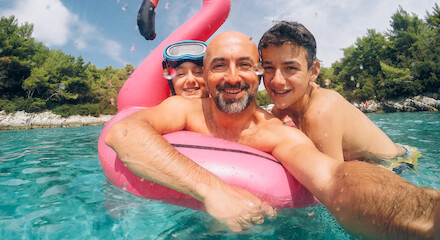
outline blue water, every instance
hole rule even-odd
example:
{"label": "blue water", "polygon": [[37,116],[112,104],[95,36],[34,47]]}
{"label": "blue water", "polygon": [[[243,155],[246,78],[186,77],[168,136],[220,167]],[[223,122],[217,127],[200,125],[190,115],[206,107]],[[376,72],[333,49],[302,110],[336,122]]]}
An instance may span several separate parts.
{"label": "blue water", "polygon": [[[41,129],[0,132],[0,239],[355,239],[340,228],[324,206],[319,206],[302,209],[287,209],[280,212],[276,220],[269,220],[242,233],[233,233],[226,230],[205,213],[136,197],[112,186],[102,173],[97,154],[97,143],[102,127],[81,127],[75,128]],[[418,171],[406,171],[400,176],[417,185],[440,189],[440,150],[437,145],[440,140],[440,113],[395,113],[393,114],[372,114],[368,116],[396,142],[417,147],[424,155],[419,160]]]}

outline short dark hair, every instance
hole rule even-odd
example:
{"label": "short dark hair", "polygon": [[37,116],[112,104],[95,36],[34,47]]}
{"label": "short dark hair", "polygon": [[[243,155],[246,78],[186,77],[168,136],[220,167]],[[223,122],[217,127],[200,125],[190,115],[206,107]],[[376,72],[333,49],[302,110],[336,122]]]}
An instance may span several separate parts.
{"label": "short dark hair", "polygon": [[261,56],[261,50],[268,47],[273,46],[277,47],[281,46],[285,43],[291,43],[295,45],[304,47],[306,50],[306,58],[309,69],[315,60],[317,60],[316,53],[316,42],[314,37],[312,33],[300,23],[296,22],[281,21],[265,32],[260,40],[258,47]]}

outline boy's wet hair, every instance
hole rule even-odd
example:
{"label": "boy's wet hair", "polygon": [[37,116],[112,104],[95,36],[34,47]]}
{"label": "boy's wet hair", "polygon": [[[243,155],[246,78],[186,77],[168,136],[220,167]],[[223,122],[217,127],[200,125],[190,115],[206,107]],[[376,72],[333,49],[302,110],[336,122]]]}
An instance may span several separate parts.
{"label": "boy's wet hair", "polygon": [[306,58],[309,69],[312,66],[313,62],[317,60],[316,55],[316,42],[314,37],[312,33],[306,28],[301,24],[297,22],[293,22],[281,21],[265,32],[260,40],[258,47],[261,56],[261,50],[268,47],[273,46],[277,47],[281,46],[285,43],[291,43],[295,45],[304,47],[306,50]]}

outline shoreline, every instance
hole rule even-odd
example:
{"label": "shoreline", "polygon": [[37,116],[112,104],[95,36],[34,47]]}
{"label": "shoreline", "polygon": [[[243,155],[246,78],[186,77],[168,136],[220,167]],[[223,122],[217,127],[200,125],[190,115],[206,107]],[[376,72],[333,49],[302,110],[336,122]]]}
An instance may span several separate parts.
{"label": "shoreline", "polygon": [[23,111],[19,111],[14,113],[9,113],[9,114],[4,111],[0,111],[0,130],[24,130],[28,129],[49,128],[75,127],[88,126],[96,126],[105,125],[114,115],[103,115],[99,117],[87,116],[74,115],[67,118],[64,118],[49,111],[47,111],[40,113],[28,113]]}
{"label": "shoreline", "polygon": [[440,109],[440,95],[436,93],[421,95],[413,97],[406,98],[402,98],[390,100],[386,100],[379,102],[375,100],[369,100],[365,102],[359,103],[352,103],[359,109],[364,113],[382,113],[405,112],[438,112]]}
{"label": "shoreline", "polygon": [[[43,128],[79,127],[84,126],[98,126],[105,125],[114,115],[103,115],[99,117],[74,115],[67,118],[64,118],[49,111],[38,113],[29,113],[22,111],[7,114],[4,110],[0,110],[0,130],[21,130]],[[367,114],[370,113],[381,113],[404,112],[438,112],[440,109],[440,94],[434,93],[421,96],[423,95],[407,98],[403,98],[392,100],[387,100],[380,102],[374,100],[370,100],[360,103],[353,103],[358,109]]]}

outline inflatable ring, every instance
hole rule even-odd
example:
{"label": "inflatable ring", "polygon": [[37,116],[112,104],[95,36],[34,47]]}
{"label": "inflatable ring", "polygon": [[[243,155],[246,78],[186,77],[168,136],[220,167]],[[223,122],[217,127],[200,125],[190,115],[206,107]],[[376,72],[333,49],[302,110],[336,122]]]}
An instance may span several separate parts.
{"label": "inflatable ring", "polygon": [[[99,159],[104,172],[109,181],[117,187],[141,197],[159,200],[166,203],[197,209],[203,209],[202,203],[190,197],[176,191],[144,179],[136,175],[128,169],[113,150],[104,143],[104,139],[109,129],[117,122],[135,112],[158,104],[170,95],[167,82],[163,79],[161,66],[163,49],[170,43],[187,39],[205,41],[218,29],[227,18],[230,8],[230,1],[204,0],[202,9],[156,48],[132,74],[126,82],[119,93],[117,102],[119,111],[106,125],[101,134],[98,144]],[[316,201],[313,195],[291,176],[276,159],[269,154],[246,146],[220,139],[186,131],[182,131],[164,135],[164,138],[180,152],[188,157],[198,164],[216,175],[229,184],[244,188],[255,195],[278,209],[303,207],[313,205]]]}

